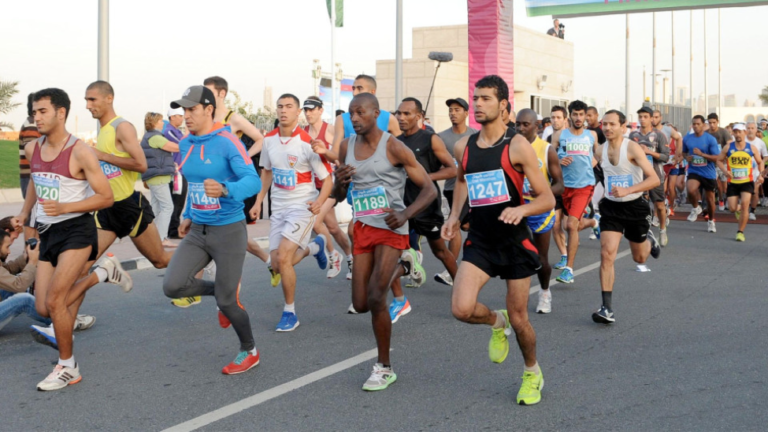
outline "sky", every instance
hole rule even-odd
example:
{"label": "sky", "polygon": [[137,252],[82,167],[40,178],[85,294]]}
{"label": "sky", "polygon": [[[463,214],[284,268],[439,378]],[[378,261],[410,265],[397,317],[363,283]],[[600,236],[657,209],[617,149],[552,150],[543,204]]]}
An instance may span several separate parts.
{"label": "sky", "polygon": [[[264,87],[270,85],[274,96],[291,91],[302,99],[313,93],[312,59],[319,59],[324,71],[331,70],[330,27],[324,0],[300,0],[278,1],[256,0],[180,1],[114,0],[110,2],[110,81],[116,90],[115,111],[136,125],[141,133],[144,114],[149,111],[166,113],[169,101],[178,98],[187,87],[201,83],[206,76],[222,75],[245,100],[261,107]],[[25,116],[26,94],[47,87],[59,87],[68,92],[73,102],[67,126],[70,131],[83,132],[96,129],[96,123],[85,108],[85,87],[97,78],[97,0],[8,2],[2,6],[5,18],[0,29],[0,81],[20,81],[17,99],[23,105],[1,119],[19,127]],[[625,100],[625,15],[564,19],[566,38],[574,43],[575,64],[574,89],[576,97],[587,96],[616,107]],[[757,49],[765,40],[765,22],[768,6],[722,9],[722,95],[735,94],[738,106],[746,99],[756,100],[759,92],[768,82],[768,57]],[[375,74],[375,60],[395,58],[395,1],[345,0],[345,27],[336,31],[336,62],[341,64],[345,75]],[[411,32],[414,27],[467,24],[467,0],[404,0],[404,58],[411,58]],[[693,11],[694,95],[704,92],[704,39],[707,43],[709,94],[717,94],[718,80],[717,10],[707,11],[707,32],[705,36],[703,11]],[[639,106],[642,101],[642,67],[648,70],[648,94],[652,62],[652,14],[630,14],[630,106]],[[677,87],[689,85],[690,15],[688,11],[675,12],[676,82]],[[657,13],[657,70],[671,69],[671,12]],[[527,18],[523,0],[514,2],[514,24],[545,32],[552,24],[548,17]]]}

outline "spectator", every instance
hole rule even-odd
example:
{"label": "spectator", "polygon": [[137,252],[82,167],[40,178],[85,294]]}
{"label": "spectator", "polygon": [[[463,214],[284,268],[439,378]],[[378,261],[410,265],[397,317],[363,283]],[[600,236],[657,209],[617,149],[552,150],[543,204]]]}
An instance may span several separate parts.
{"label": "spectator", "polygon": [[[27,111],[28,116],[22,125],[19,134],[19,157],[20,185],[23,198],[26,198],[26,194],[30,179],[30,167],[29,162],[26,158],[25,147],[28,143],[41,137],[36,125],[32,112],[32,100],[34,93],[28,94]],[[37,232],[34,228],[34,218],[29,218],[28,224],[24,229],[24,238],[26,239],[34,237],[38,237]]]}
{"label": "spectator", "polygon": [[[174,174],[173,178],[169,186],[172,192],[173,210],[169,224],[168,238],[172,239],[176,239],[180,238],[178,234],[178,227],[180,223],[180,217],[185,204],[187,195],[188,183],[183,176]],[[184,121],[184,112],[182,107],[177,109],[169,109],[167,114],[168,118],[164,125],[163,132],[163,136],[171,142],[178,145],[180,141],[183,137],[183,133],[178,129]],[[173,158],[176,172],[181,164],[181,156],[180,152],[173,152]],[[178,187],[177,182],[182,183],[177,193],[173,193],[174,189]]]}
{"label": "spectator", "polygon": [[561,39],[564,39],[565,26],[564,25],[560,23],[558,19],[555,19],[553,23],[553,27],[547,31],[548,35],[557,37]]}
{"label": "spectator", "polygon": [[147,162],[147,169],[142,175],[142,179],[151,191],[151,205],[155,216],[155,222],[164,247],[176,247],[177,245],[168,239],[170,219],[173,213],[173,203],[169,186],[172,175],[176,172],[172,153],[179,152],[179,145],[163,137],[162,131],[164,124],[162,115],[157,113],[148,113],[145,117],[145,126],[146,132],[141,142],[141,146],[145,154]]}

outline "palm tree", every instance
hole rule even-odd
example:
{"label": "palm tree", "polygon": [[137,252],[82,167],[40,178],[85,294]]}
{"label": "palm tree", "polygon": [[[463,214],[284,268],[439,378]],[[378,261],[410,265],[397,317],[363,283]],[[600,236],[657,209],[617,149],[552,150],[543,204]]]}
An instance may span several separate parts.
{"label": "palm tree", "polygon": [[768,86],[765,86],[762,91],[760,95],[759,93],[759,98],[762,103],[763,106],[768,106]]}
{"label": "palm tree", "polygon": [[[5,115],[20,105],[20,103],[14,103],[12,100],[13,96],[19,92],[18,87],[18,81],[0,81],[0,115]],[[0,121],[0,127],[6,127],[13,128],[13,124],[2,121]]]}

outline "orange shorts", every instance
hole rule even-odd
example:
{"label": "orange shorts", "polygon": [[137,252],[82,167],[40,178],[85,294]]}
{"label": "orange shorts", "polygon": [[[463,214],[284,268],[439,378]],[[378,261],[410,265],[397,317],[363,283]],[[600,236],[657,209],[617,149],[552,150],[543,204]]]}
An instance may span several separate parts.
{"label": "orange shorts", "polygon": [[354,222],[354,230],[353,255],[359,255],[369,253],[373,253],[376,246],[381,245],[385,245],[400,250],[405,250],[409,248],[409,236],[404,234],[399,234],[387,229],[383,229],[364,224],[359,221]]}
{"label": "orange shorts", "polygon": [[568,215],[581,220],[584,215],[584,211],[588,206],[592,198],[594,190],[594,186],[588,186],[583,188],[571,188],[565,187],[562,196],[564,208]]}

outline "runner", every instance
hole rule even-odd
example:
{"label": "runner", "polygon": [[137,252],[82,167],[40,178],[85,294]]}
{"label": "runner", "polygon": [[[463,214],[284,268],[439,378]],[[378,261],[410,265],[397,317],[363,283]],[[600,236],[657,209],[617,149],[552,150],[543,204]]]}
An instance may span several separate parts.
{"label": "runner", "polygon": [[[731,137],[728,131],[719,127],[719,116],[715,113],[710,113],[707,117],[707,122],[709,126],[707,132],[715,138],[720,151],[731,142]],[[725,173],[716,167],[718,195],[718,209],[723,212],[724,209],[728,182]]]}
{"label": "runner", "polygon": [[[667,216],[674,216],[674,211],[676,206],[677,188],[683,189],[682,180],[679,180],[681,186],[678,186],[678,180],[679,176],[685,176],[684,166],[684,162],[678,159],[676,150],[678,146],[682,146],[682,136],[673,125],[663,122],[663,118],[660,110],[653,110],[652,123],[654,129],[664,134],[667,139],[669,147],[669,157],[667,163],[663,166],[666,179],[665,189],[667,196]],[[665,223],[669,224],[671,218],[667,218]],[[662,247],[666,245],[662,238]]]}
{"label": "runner", "polygon": [[687,191],[688,199],[693,208],[687,219],[691,222],[695,222],[698,216],[703,211],[700,205],[701,196],[699,192],[700,187],[704,189],[707,205],[708,225],[707,232],[716,232],[714,215],[715,209],[715,202],[716,176],[715,163],[719,157],[720,153],[717,142],[713,136],[704,132],[705,123],[704,117],[700,115],[695,115],[692,120],[693,133],[685,136],[683,140],[683,146],[678,150],[680,155],[684,156],[688,164]]}
{"label": "runner", "polygon": [[577,100],[569,104],[568,109],[572,127],[553,133],[552,143],[557,146],[558,155],[563,169],[564,190],[562,195],[564,211],[568,215],[566,224],[568,233],[567,254],[567,263],[560,275],[555,279],[559,282],[569,284],[574,282],[573,268],[579,245],[579,231],[590,227],[599,239],[599,214],[593,219],[584,219],[585,210],[591,201],[595,183],[594,173],[593,169],[597,162],[594,157],[594,151],[597,145],[597,135],[593,132],[585,129],[585,121],[587,106],[584,102]]}
{"label": "runner", "polygon": [[[554,208],[539,215],[526,217],[528,226],[533,235],[534,244],[536,247],[541,265],[537,270],[537,274],[540,285],[536,312],[546,314],[551,312],[552,295],[549,287],[549,283],[552,271],[548,256],[552,228],[555,224],[555,213]],[[523,109],[517,114],[516,129],[521,135],[525,137],[532,146],[538,160],[538,167],[550,185],[553,195],[560,196],[563,191],[562,173],[556,150],[549,144],[537,136],[536,113],[529,109]],[[539,194],[534,195],[535,191],[531,190],[530,182],[526,176],[524,181],[523,198],[526,204],[530,204]]]}
{"label": "runner", "polygon": [[[558,263],[553,266],[554,269],[563,270],[567,265],[567,259],[566,236],[564,228],[564,216],[562,195],[556,195],[555,215],[556,217],[552,235],[561,257]],[[554,106],[550,114],[552,123],[552,133],[545,139],[548,143],[552,144],[552,135],[556,132],[560,131],[568,125],[567,116],[567,112],[565,108],[561,106]]]}
{"label": "runner", "polygon": [[[746,142],[756,148],[764,163],[768,157],[768,149],[764,141],[757,136],[757,124],[754,122],[748,122],[746,126],[747,132]],[[761,172],[765,167],[756,163],[756,160],[753,159],[753,180],[756,186],[752,197],[749,215],[749,221],[756,221],[756,216],[755,212],[759,202],[759,198],[762,187],[757,183],[759,178],[762,178]]]}
{"label": "runner", "polygon": [[633,141],[639,143],[647,158],[652,164],[657,176],[661,183],[656,187],[648,191],[649,198],[654,208],[659,222],[660,232],[660,243],[662,247],[666,247],[668,243],[667,226],[667,212],[665,202],[665,192],[663,186],[664,173],[662,165],[668,161],[670,152],[666,135],[654,127],[653,120],[654,111],[649,107],[643,107],[637,111],[640,126],[639,130],[631,132],[628,138]]}
{"label": "runner", "polygon": [[[390,347],[392,322],[386,302],[391,280],[414,270],[413,256],[405,251],[409,248],[408,229],[408,220],[428,207],[437,198],[437,191],[431,184],[427,173],[407,146],[377,126],[380,110],[377,98],[371,93],[360,93],[353,98],[349,108],[355,135],[343,140],[338,148],[341,159],[336,160],[337,169],[334,196],[342,200],[351,189],[358,240],[352,245],[356,263],[353,268],[352,291],[353,309],[359,312],[371,311],[373,328],[378,348],[378,358],[371,375],[363,386],[363,390],[370,391],[384,390],[398,379],[390,362]],[[403,202],[406,174],[409,180],[421,188],[418,198],[407,208]]]}
{"label": "runner", "polygon": [[[178,231],[183,238],[164,276],[163,291],[168,298],[179,298],[201,296],[215,296],[218,309],[219,323],[222,328],[233,327],[240,341],[239,355],[221,371],[228,375],[243,373],[259,364],[259,353],[255,345],[248,314],[239,300],[243,263],[246,250],[247,233],[243,210],[243,200],[262,188],[259,179],[242,143],[222,123],[214,123],[215,100],[212,92],[206,87],[198,85],[188,88],[180,99],[171,103],[171,108],[184,108],[186,125],[190,133],[179,145],[182,156],[181,168],[189,183],[189,191],[186,209]],[[212,259],[218,266],[214,282],[195,277]]]}
{"label": "runner", "polygon": [[724,173],[728,180],[727,196],[728,204],[728,210],[735,215],[738,222],[738,229],[735,239],[740,242],[745,242],[744,230],[748,222],[749,210],[752,196],[755,192],[755,185],[763,184],[763,176],[759,175],[756,182],[752,172],[758,169],[754,166],[763,167],[763,160],[757,146],[746,142],[747,127],[742,123],[738,123],[733,126],[735,141],[724,147],[716,162],[719,169]]}
{"label": "runner", "polygon": [[[602,125],[608,143],[598,147],[597,153],[601,158],[606,180],[607,192],[599,204],[601,218],[601,263],[600,272],[602,307],[592,315],[593,322],[607,324],[616,322],[612,306],[612,295],[615,279],[614,264],[622,235],[629,241],[633,259],[639,264],[645,263],[649,254],[658,259],[660,247],[650,229],[651,215],[649,203],[643,196],[645,191],[650,191],[660,185],[658,172],[649,161],[647,149],[623,136],[626,123],[625,114],[615,110],[610,110],[604,115]],[[648,123],[647,119],[640,124],[646,124],[643,135],[647,138]]]}
{"label": "runner", "polygon": [[[466,121],[468,114],[469,105],[463,98],[456,98],[445,101],[448,108],[449,118],[453,126],[437,134],[443,141],[449,154],[453,157],[455,144],[459,139],[477,132],[477,130],[466,126]],[[453,192],[455,184],[455,178],[450,178],[445,181],[443,189],[443,195],[446,199],[449,209],[453,207]],[[461,250],[461,246],[462,240],[461,236],[455,236],[453,240],[449,243],[449,248],[454,257],[458,257]],[[435,275],[435,279],[437,282],[452,286],[453,281],[448,271],[446,270]],[[454,165],[459,164],[454,158]]]}
{"label": "runner", "polygon": [[[36,388],[41,391],[57,390],[82,381],[81,374],[73,353],[73,330],[76,324],[78,310],[84,299],[86,293],[75,288],[82,268],[91,268],[96,258],[98,248],[96,227],[91,211],[109,207],[113,201],[113,194],[94,154],[88,146],[65,130],[65,124],[70,108],[70,99],[62,89],[50,88],[38,91],[33,98],[33,117],[42,137],[25,146],[25,155],[30,164],[32,181],[28,186],[25,202],[18,220],[23,227],[37,201],[36,222],[40,236],[39,259],[35,280],[35,306],[39,315],[52,318],[53,334],[45,334],[32,330],[36,340],[58,348],[60,357],[53,370]],[[108,278],[113,281],[125,274],[116,258],[108,257],[93,272],[103,281]]]}
{"label": "runner", "polygon": [[[528,319],[527,306],[531,277],[539,266],[538,252],[531,242],[531,235],[525,219],[529,216],[539,215],[553,208],[555,201],[532,147],[524,138],[505,126],[501,119],[500,111],[507,108],[508,86],[499,76],[489,75],[476,82],[473,98],[475,120],[483,126],[480,132],[461,139],[455,146],[455,158],[461,161],[454,196],[455,206],[442,229],[442,236],[448,241],[459,233],[459,216],[461,208],[468,197],[471,208],[469,233],[464,245],[464,255],[455,279],[452,300],[452,314],[462,322],[492,325],[492,336],[489,343],[489,356],[492,362],[502,363],[510,350],[506,332],[511,327],[514,331],[524,359],[523,383],[517,396],[517,404],[532,405],[540,402],[544,379],[536,358],[536,335]],[[506,281],[507,289],[506,302],[507,310],[492,311],[478,300],[479,292],[491,278],[497,276]],[[541,192],[530,204],[524,204],[522,195],[524,176],[528,178],[532,189]]]}
{"label": "runner", "polygon": [[[310,254],[315,257],[321,270],[326,270],[328,266],[327,239],[321,233],[310,243],[310,234],[316,218],[332,189],[333,181],[318,155],[313,152],[311,144],[312,138],[302,129],[298,128],[298,120],[301,109],[299,99],[291,94],[282,94],[277,101],[277,113],[280,126],[266,135],[260,161],[262,168],[262,184],[271,184],[271,209],[269,243],[271,259],[276,271],[281,274],[285,305],[281,318],[275,330],[279,332],[293,331],[300,325],[295,309],[296,273],[293,267]],[[262,188],[251,211],[257,218],[268,188]],[[313,182],[313,175],[323,183],[319,194]]]}

